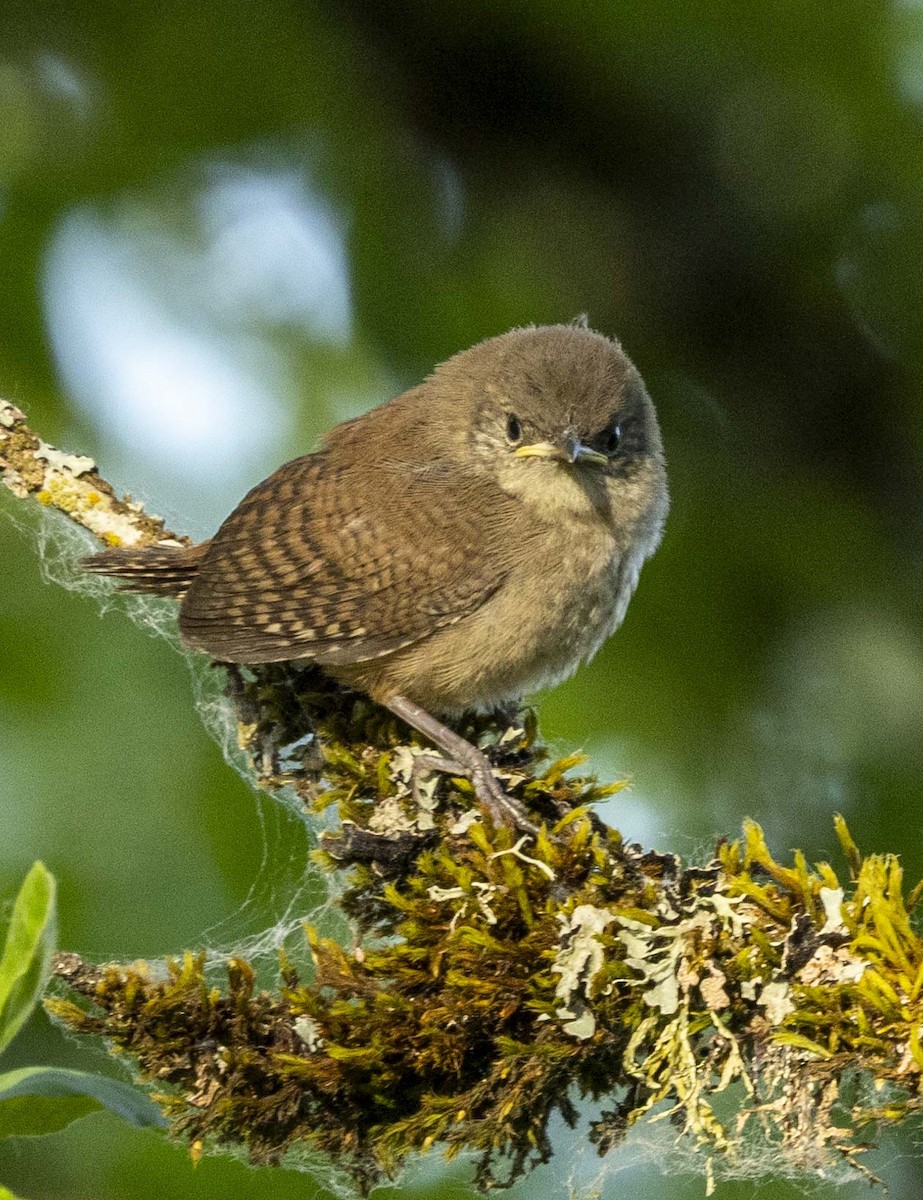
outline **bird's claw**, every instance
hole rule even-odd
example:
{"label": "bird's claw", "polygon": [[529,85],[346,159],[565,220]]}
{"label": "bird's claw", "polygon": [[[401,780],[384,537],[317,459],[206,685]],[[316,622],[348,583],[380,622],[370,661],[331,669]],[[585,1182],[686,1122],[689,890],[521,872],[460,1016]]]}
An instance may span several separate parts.
{"label": "bird's claw", "polygon": [[505,791],[494,774],[487,760],[469,766],[444,756],[428,752],[417,757],[414,763],[412,778],[412,789],[416,798],[419,787],[420,777],[423,773],[435,770],[446,774],[464,777],[471,781],[478,799],[489,811],[495,822],[509,826],[534,836],[538,834],[538,827],[530,821],[521,803]]}
{"label": "bird's claw", "polygon": [[471,780],[478,798],[486,807],[496,821],[510,826],[535,837],[539,832],[538,827],[529,819],[521,802],[511,796],[504,790],[488,765],[472,769],[466,773]]}

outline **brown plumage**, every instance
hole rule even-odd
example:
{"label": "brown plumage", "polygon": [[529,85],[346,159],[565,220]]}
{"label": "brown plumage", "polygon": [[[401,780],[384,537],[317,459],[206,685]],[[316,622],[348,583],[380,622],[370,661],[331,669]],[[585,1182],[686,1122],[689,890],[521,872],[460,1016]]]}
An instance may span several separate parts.
{"label": "brown plumage", "polygon": [[567,676],[621,623],[643,560],[656,548],[668,504],[660,438],[653,407],[635,369],[615,343],[577,325],[520,329],[482,343],[441,364],[423,384],[333,430],[320,451],[287,463],[248,494],[210,541],[190,548],[157,547],[103,552],[85,561],[91,570],[118,576],[132,590],[181,597],[179,620],[183,641],[222,660],[245,664],[306,658],[368,693],[415,725],[473,777],[485,801],[532,829],[516,804],[500,790],[484,758],[431,715],[498,703]]}
{"label": "brown plumage", "polygon": [[101,552],[83,559],[83,565],[93,571],[113,576],[122,580],[122,590],[179,598],[183,597],[196,575],[210,545],[209,540],[190,547],[167,545],[145,547],[140,549],[119,549]]}

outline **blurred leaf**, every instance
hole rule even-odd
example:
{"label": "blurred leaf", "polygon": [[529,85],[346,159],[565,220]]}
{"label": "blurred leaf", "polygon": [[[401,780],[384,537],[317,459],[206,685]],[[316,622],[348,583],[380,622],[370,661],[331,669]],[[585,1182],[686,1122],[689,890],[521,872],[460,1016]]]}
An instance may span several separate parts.
{"label": "blurred leaf", "polygon": [[29,1017],[48,978],[57,932],[55,900],[56,886],[54,878],[41,862],[36,862],[26,876],[15,902],[0,967],[0,1053],[6,1047]]}
{"label": "blurred leaf", "polygon": [[0,1200],[18,1200],[20,1199],[7,1189],[0,1185]]}
{"label": "blurred leaf", "polygon": [[79,1118],[100,1110],[102,1106],[94,1098],[75,1095],[61,1098],[23,1097],[0,1101],[0,1139],[11,1137],[39,1136],[58,1132]]}
{"label": "blurred leaf", "polygon": [[142,1093],[130,1085],[111,1078],[69,1069],[48,1067],[28,1067],[0,1075],[0,1138],[12,1136],[32,1136],[56,1132],[75,1120],[100,1108],[106,1108],[138,1127],[166,1127],[166,1122],[158,1107]]}

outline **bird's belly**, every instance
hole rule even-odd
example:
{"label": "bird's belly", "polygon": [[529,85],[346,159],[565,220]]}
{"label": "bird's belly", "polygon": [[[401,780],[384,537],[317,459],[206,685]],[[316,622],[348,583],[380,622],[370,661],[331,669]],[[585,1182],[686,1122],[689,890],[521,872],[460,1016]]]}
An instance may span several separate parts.
{"label": "bird's belly", "polygon": [[535,556],[511,573],[497,593],[474,613],[378,663],[375,680],[366,685],[375,695],[403,694],[432,711],[451,713],[474,707],[485,707],[547,687],[568,677],[596,652],[621,621],[639,570],[618,554],[613,540],[607,533],[590,538],[563,539],[541,548],[542,570],[537,572]]}
{"label": "bird's belly", "polygon": [[[625,608],[619,602],[621,586],[618,556],[610,555],[603,562],[578,554],[553,578],[549,578],[543,595],[536,598],[535,609],[536,619],[531,629],[523,627],[529,623],[520,621],[518,631],[507,646],[507,662],[510,668],[502,680],[503,697],[523,695],[551,686],[569,677],[581,663],[591,659],[620,623]],[[510,631],[515,634],[517,625],[511,620]]]}

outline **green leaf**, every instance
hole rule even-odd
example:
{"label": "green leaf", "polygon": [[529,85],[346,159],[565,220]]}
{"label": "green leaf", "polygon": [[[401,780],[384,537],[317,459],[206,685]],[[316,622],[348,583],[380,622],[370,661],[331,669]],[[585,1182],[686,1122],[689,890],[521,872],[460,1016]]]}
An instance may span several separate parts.
{"label": "green leaf", "polygon": [[0,965],[0,1053],[5,1048],[29,1017],[49,977],[57,930],[55,901],[56,885],[54,878],[41,862],[36,862],[26,876],[15,902]]}
{"label": "green leaf", "polygon": [[19,1200],[19,1198],[13,1195],[14,1194],[0,1184],[0,1200]]}
{"label": "green leaf", "polygon": [[157,1106],[141,1092],[127,1083],[107,1077],[64,1068],[46,1067],[27,1067],[0,1075],[0,1138],[12,1136],[32,1136],[55,1132],[74,1120],[100,1108],[106,1108],[136,1126],[164,1128],[167,1123]]}
{"label": "green leaf", "polygon": [[88,1096],[68,1096],[59,1098],[36,1097],[21,1097],[0,1101],[0,1140],[10,1137],[42,1136],[60,1131],[76,1120],[102,1108],[99,1102]]}

